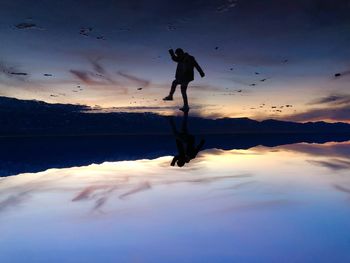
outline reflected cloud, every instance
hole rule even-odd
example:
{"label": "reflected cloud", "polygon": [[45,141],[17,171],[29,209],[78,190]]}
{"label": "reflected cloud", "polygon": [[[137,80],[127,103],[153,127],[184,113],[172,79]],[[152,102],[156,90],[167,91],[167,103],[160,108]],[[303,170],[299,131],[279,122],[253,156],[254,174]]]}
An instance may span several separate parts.
{"label": "reflected cloud", "polygon": [[218,189],[219,190],[235,190],[243,188],[249,185],[251,185],[257,182],[255,181],[246,181],[248,182],[244,182],[240,183],[230,186]]}
{"label": "reflected cloud", "polygon": [[6,200],[0,201],[0,213],[7,209],[12,207],[17,206],[22,203],[28,199],[28,192],[20,192],[20,193],[13,195],[10,196],[5,199]]}
{"label": "reflected cloud", "polygon": [[251,177],[254,175],[248,174],[237,174],[239,175],[235,175],[229,176],[231,175],[225,176],[210,177],[200,178],[186,180],[183,182],[194,183],[208,183],[215,182],[221,180],[229,179],[233,179],[244,178]]}
{"label": "reflected cloud", "polygon": [[300,204],[300,203],[295,201],[284,199],[277,199],[275,200],[261,201],[249,203],[247,204],[241,204],[222,210],[221,212],[240,212],[251,211],[261,210],[282,209],[288,209],[292,206],[294,206]]}
{"label": "reflected cloud", "polygon": [[339,159],[332,159],[328,161],[324,161],[310,160],[308,162],[313,164],[321,166],[327,168],[331,170],[343,170],[350,169],[350,161],[346,161]]}
{"label": "reflected cloud", "polygon": [[89,186],[83,190],[76,196],[72,199],[73,202],[78,201],[86,200],[90,199],[92,194],[97,190],[102,189],[109,186]]}
{"label": "reflected cloud", "polygon": [[341,192],[345,193],[350,194],[350,188],[347,188],[343,186],[335,184],[334,187],[335,189]]}
{"label": "reflected cloud", "polygon": [[330,142],[332,143],[318,144],[309,144],[305,143],[295,144],[276,147],[279,149],[302,153],[312,156],[315,156],[320,157],[325,156],[339,158],[347,160],[350,160],[350,142],[336,143],[334,143]]}
{"label": "reflected cloud", "polygon": [[150,183],[148,182],[145,182],[141,183],[134,188],[129,191],[126,192],[120,195],[119,196],[120,199],[124,199],[128,196],[133,195],[140,192],[148,190],[152,188]]}
{"label": "reflected cloud", "polygon": [[102,197],[98,199],[97,199],[95,203],[95,205],[93,209],[94,210],[98,210],[106,203],[107,199],[107,197]]}
{"label": "reflected cloud", "polygon": [[[146,159],[134,161],[128,161],[110,162],[86,166],[61,169],[52,169],[38,173],[30,173],[5,178],[0,181],[0,213],[11,207],[16,207],[27,200],[29,196],[52,195],[64,195],[66,200],[71,200],[73,206],[77,209],[84,209],[82,203],[87,204],[93,212],[106,214],[107,202],[109,212],[114,211],[121,206],[127,206],[131,197],[142,192],[146,196],[158,194],[159,191],[147,191],[154,189],[176,191],[183,189],[195,189],[202,193],[196,200],[203,198],[209,202],[216,202],[220,199],[226,202],[232,202],[232,193],[242,198],[247,191],[235,191],[241,189],[247,189],[254,192],[252,196],[242,202],[227,204],[229,208],[222,207],[224,212],[276,209],[297,204],[285,196],[288,191],[288,186],[277,183],[285,177],[280,177],[281,171],[289,171],[294,177],[287,177],[295,179],[294,167],[306,167],[311,168],[315,165],[334,170],[345,171],[350,170],[350,162],[348,154],[350,143],[330,143],[325,145],[309,144],[290,145],[277,147],[272,149],[260,146],[249,150],[234,150],[226,151],[213,149],[201,152],[194,162],[184,168],[173,168],[169,167],[172,157],[168,156],[150,160]],[[265,201],[255,200],[255,195],[262,194],[266,197],[266,193],[276,194],[280,195],[283,191],[283,197]],[[330,182],[339,191],[349,191],[347,187],[340,184],[335,179]],[[269,184],[263,182],[263,178],[271,180],[271,173],[276,176],[273,185],[279,185],[278,191]],[[184,198],[188,199],[192,192],[186,192]],[[133,202],[142,202],[142,198],[136,198]],[[274,167],[266,171],[260,167]],[[27,205],[17,209],[27,209]],[[314,161],[309,156],[317,157]],[[220,195],[219,199],[214,195]],[[303,180],[302,176],[297,178]]]}

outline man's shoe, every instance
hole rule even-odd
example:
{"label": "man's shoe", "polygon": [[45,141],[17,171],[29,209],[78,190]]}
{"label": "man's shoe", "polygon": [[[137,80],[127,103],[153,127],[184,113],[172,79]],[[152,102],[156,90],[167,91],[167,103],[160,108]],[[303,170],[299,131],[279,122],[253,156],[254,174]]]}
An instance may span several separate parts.
{"label": "man's shoe", "polygon": [[173,99],[173,97],[169,95],[169,96],[164,97],[163,100],[166,101],[172,101]]}
{"label": "man's shoe", "polygon": [[190,108],[187,106],[186,108],[185,106],[179,109],[179,110],[184,112],[188,112]]}

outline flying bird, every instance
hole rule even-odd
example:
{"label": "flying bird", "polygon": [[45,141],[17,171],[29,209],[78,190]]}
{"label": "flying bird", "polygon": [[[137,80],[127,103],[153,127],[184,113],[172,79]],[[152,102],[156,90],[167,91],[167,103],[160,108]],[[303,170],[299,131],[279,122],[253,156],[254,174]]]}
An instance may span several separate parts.
{"label": "flying bird", "polygon": [[350,75],[350,70],[346,70],[348,71],[339,72],[335,74],[334,75],[335,79],[336,78],[342,77]]}
{"label": "flying bird", "polygon": [[54,75],[51,74],[46,73],[42,75],[45,75],[43,76],[50,77]]}
{"label": "flying bird", "polygon": [[218,7],[217,7],[216,11],[220,13],[226,12],[230,10],[232,8],[236,7],[238,0],[227,0],[224,4]]}
{"label": "flying bird", "polygon": [[170,23],[168,23],[167,26],[167,30],[169,31],[173,31],[177,29],[174,24]]}
{"label": "flying bird", "polygon": [[80,29],[80,33],[78,33],[85,36],[89,36],[90,32],[91,33],[93,29],[92,27],[83,27]]}
{"label": "flying bird", "polygon": [[28,75],[28,73],[20,72],[10,72],[11,75],[15,75],[26,76]]}
{"label": "flying bird", "polygon": [[29,23],[23,22],[25,23],[20,23],[15,25],[16,28],[19,29],[26,29],[35,28],[37,25],[33,23]]}

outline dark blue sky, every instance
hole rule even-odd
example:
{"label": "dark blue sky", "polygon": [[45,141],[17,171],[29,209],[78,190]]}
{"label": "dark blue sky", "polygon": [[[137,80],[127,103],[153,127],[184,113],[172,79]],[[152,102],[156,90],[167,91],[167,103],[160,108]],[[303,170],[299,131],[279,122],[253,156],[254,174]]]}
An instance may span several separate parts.
{"label": "dark blue sky", "polygon": [[[167,52],[169,48],[181,47],[197,58],[207,75],[203,80],[197,77],[189,91],[191,103],[198,114],[213,117],[219,116],[292,119],[303,121],[320,119],[349,121],[350,105],[349,85],[350,77],[350,1],[341,0],[267,1],[248,0],[200,1],[168,1],[164,0],[144,1],[13,1],[1,1],[0,14],[0,95],[20,98],[45,100],[49,102],[80,103],[105,107],[117,107],[122,110],[150,110],[163,112],[179,104],[179,99],[172,104],[165,103],[160,100],[168,91],[176,66],[169,58]],[[337,73],[342,73],[341,77],[333,77]]]}

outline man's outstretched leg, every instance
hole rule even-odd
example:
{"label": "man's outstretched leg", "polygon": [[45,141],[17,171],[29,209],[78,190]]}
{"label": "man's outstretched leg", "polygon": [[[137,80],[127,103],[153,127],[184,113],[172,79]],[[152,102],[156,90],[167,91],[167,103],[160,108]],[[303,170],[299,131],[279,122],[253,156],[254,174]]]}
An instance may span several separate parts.
{"label": "man's outstretched leg", "polygon": [[172,83],[169,95],[164,98],[163,99],[163,100],[168,101],[173,100],[173,94],[175,93],[176,87],[178,84],[178,83],[175,79]]}
{"label": "man's outstretched leg", "polygon": [[181,111],[188,112],[189,110],[188,100],[187,95],[187,91],[188,83],[185,83],[181,84],[181,91],[183,99],[184,105],[182,108],[180,108]]}

